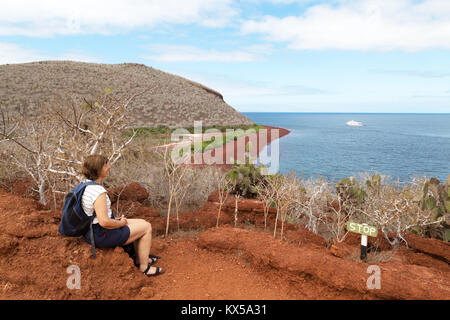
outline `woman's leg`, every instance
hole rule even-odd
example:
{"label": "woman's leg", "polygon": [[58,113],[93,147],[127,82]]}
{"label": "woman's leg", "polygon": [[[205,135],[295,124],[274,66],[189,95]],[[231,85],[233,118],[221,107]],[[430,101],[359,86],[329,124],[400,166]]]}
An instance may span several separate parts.
{"label": "woman's leg", "polygon": [[130,234],[128,240],[123,244],[126,245],[132,243],[144,236],[146,233],[151,232],[151,224],[146,221],[142,219],[127,219],[127,226],[128,226],[130,230]]}
{"label": "woman's leg", "polygon": [[[146,270],[149,262],[149,255],[151,246],[152,234],[151,224],[143,219],[127,219],[128,225],[130,229],[130,234],[129,238],[125,243],[125,245],[132,243],[134,243],[136,255],[139,263],[139,268],[142,272]],[[155,272],[157,268],[151,267],[148,273],[150,274]]]}

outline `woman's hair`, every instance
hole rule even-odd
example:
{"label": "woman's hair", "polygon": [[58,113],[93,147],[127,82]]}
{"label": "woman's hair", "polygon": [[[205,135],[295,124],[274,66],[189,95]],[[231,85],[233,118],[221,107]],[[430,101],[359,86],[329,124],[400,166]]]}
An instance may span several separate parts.
{"label": "woman's hair", "polygon": [[105,156],[101,155],[89,155],[84,161],[82,167],[82,173],[87,179],[91,180],[95,180],[99,177],[101,170],[106,163],[108,163],[108,159]]}

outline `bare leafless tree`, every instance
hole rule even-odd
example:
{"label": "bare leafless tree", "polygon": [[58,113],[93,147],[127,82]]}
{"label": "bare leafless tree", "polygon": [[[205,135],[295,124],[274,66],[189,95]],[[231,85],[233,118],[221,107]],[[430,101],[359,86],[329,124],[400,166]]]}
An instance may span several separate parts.
{"label": "bare leafless tree", "polygon": [[340,242],[344,241],[346,236],[348,232],[346,229],[346,223],[352,220],[352,216],[354,218],[358,211],[358,207],[356,207],[352,201],[348,201],[348,199],[343,198],[339,195],[334,199],[330,202],[329,209],[325,217],[326,221],[326,225],[332,236],[333,242]]}
{"label": "bare leafless tree", "polygon": [[173,198],[175,206],[176,215],[177,223],[177,229],[180,230],[179,219],[179,212],[184,202],[185,197],[191,186],[194,182],[198,173],[192,169],[189,169],[187,165],[182,168],[183,174],[181,177],[180,183],[177,183]]}
{"label": "bare leafless tree", "polygon": [[283,239],[284,225],[287,216],[289,211],[293,210],[296,203],[296,199],[297,199],[300,187],[297,178],[296,180],[295,172],[291,171],[289,174],[284,176],[283,181],[281,187],[278,192],[278,196],[279,208],[281,215],[282,222],[280,238]]}
{"label": "bare leafless tree", "polygon": [[[377,226],[381,231],[388,242],[394,247],[398,247],[399,243],[403,242],[407,245],[404,235],[411,228],[417,226],[425,226],[440,223],[443,217],[435,220],[430,209],[423,210],[415,199],[417,195],[412,192],[413,188],[406,189],[398,186],[395,183],[383,185],[374,192],[368,188],[364,207],[361,209],[361,213],[365,215],[367,219],[367,223]],[[392,241],[389,237],[389,233],[395,234],[395,238]]]}
{"label": "bare leafless tree", "polygon": [[234,227],[237,227],[238,217],[238,206],[239,200],[241,197],[242,196],[238,193],[235,193],[237,194],[234,194],[235,200],[235,204],[234,221]]}
{"label": "bare leafless tree", "polygon": [[273,237],[276,238],[276,231],[278,222],[278,218],[280,213],[280,207],[282,195],[282,189],[284,181],[284,177],[283,175],[278,173],[273,175],[266,176],[268,187],[272,190],[273,194],[273,198],[276,206],[276,215],[275,220]]}
{"label": "bare leafless tree", "polygon": [[297,199],[297,204],[299,212],[299,215],[306,217],[308,220],[305,226],[307,229],[317,234],[319,231],[319,225],[323,220],[327,207],[329,198],[331,194],[331,187],[329,183],[320,176],[316,179],[303,180],[301,189],[302,191]]}
{"label": "bare leafless tree", "polygon": [[97,153],[106,154],[113,165],[122,155],[123,151],[136,135],[136,131],[130,128],[131,136],[125,137],[124,132],[129,126],[129,110],[132,100],[140,93],[118,98],[108,93],[104,93],[95,101],[90,102],[86,100],[82,103],[74,99],[69,99],[57,105],[40,107],[40,115],[31,118],[22,113],[16,116],[14,120],[15,125],[11,127],[9,118],[2,111],[0,134],[3,139],[14,143],[24,151],[22,155],[11,153],[10,158],[15,164],[29,174],[37,187],[40,197],[40,202],[46,204],[44,191],[49,179],[53,175],[51,186],[52,192],[67,193],[58,181],[80,181],[82,177],[79,169],[85,156]]}
{"label": "bare leafless tree", "polygon": [[[19,126],[19,122],[17,121],[17,117],[14,117],[11,111],[5,110],[7,109],[2,106],[0,106],[0,116],[1,120],[0,125],[0,142],[14,139],[14,135]],[[19,109],[19,115],[21,112],[20,111]]]}
{"label": "bare leafless tree", "polygon": [[[129,111],[131,102],[142,92],[130,96],[126,96],[119,99],[110,94],[103,94],[95,102],[85,100],[81,105],[79,101],[72,99],[69,104],[70,106],[65,105],[55,109],[55,114],[63,125],[64,129],[59,135],[58,144],[56,150],[58,155],[54,160],[54,164],[61,164],[69,170],[63,171],[56,169],[50,170],[53,172],[71,175],[80,178],[76,168],[82,164],[82,160],[86,155],[90,155],[101,152],[108,154],[108,159],[112,165],[122,156],[123,151],[136,135],[136,131],[130,127]],[[127,128],[131,130],[131,136],[124,138],[124,132]]]}
{"label": "bare leafless tree", "polygon": [[[179,185],[183,183],[183,178],[186,172],[187,172],[188,166],[184,164],[181,158],[174,157],[172,151],[171,153],[169,147],[166,143],[163,147],[155,149],[155,153],[159,155],[163,163],[163,168],[164,174],[166,178],[168,186],[168,191],[169,195],[168,204],[166,226],[165,237],[169,236],[168,235],[169,229],[169,222],[172,206],[172,202],[179,196],[179,192],[184,189]],[[178,215],[177,220],[178,222]]]}
{"label": "bare leafless tree", "polygon": [[216,167],[213,173],[214,184],[216,187],[219,203],[219,208],[217,216],[216,227],[218,227],[222,208],[229,196],[228,192],[227,192],[230,186],[230,181],[231,180],[227,179],[226,173],[223,173],[221,169],[217,168]]}
{"label": "bare leafless tree", "polygon": [[267,230],[267,219],[270,207],[275,203],[275,194],[274,190],[266,179],[263,179],[260,184],[259,183],[256,187],[257,195],[258,200],[259,200],[263,203],[264,219],[264,230]]}
{"label": "bare leafless tree", "polygon": [[19,146],[22,152],[10,152],[9,157],[13,164],[25,171],[30,177],[34,183],[33,191],[39,193],[40,202],[44,205],[48,204],[45,198],[45,188],[48,175],[49,164],[48,159],[53,155],[55,138],[54,132],[58,126],[56,121],[47,113],[48,109],[43,109],[43,115],[36,119],[27,118],[23,113],[16,118],[16,122],[13,128],[6,129],[7,122],[3,122],[4,126],[1,134],[5,140],[10,141]]}

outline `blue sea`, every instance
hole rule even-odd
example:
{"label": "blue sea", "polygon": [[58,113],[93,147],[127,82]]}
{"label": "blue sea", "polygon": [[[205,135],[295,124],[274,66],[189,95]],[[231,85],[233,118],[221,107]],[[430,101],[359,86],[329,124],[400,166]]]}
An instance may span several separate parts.
{"label": "blue sea", "polygon": [[[390,114],[346,113],[268,113],[242,112],[249,118],[259,124],[275,126],[285,128],[292,132],[279,140],[280,154],[279,159],[279,172],[284,174],[294,170],[298,176],[317,178],[319,174],[331,181],[336,181],[343,177],[358,176],[359,172],[379,173],[404,182],[412,179],[413,175],[435,177],[443,182],[450,173],[450,114]],[[347,126],[345,122],[352,120],[364,123],[362,127],[355,127]]]}

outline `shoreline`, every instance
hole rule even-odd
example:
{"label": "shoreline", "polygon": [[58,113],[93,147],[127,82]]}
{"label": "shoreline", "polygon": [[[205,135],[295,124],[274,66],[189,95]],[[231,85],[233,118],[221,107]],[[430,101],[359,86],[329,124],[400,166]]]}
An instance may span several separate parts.
{"label": "shoreline", "polygon": [[[213,165],[221,168],[224,170],[230,170],[234,164],[227,163],[228,156],[227,151],[233,150],[232,153],[234,161],[239,161],[243,163],[245,160],[245,156],[246,152],[242,154],[238,154],[238,145],[242,145],[245,146],[247,142],[255,142],[256,148],[251,148],[249,153],[252,158],[259,158],[260,153],[266,146],[279,139],[289,134],[290,130],[284,128],[266,125],[262,125],[267,131],[267,139],[257,133],[240,137],[235,141],[231,141],[215,149],[208,150],[200,154],[195,154],[191,156],[191,162],[190,164],[196,168],[202,168]],[[217,152],[222,153],[222,164],[213,163],[211,164],[204,164],[203,158],[205,154],[215,159]],[[278,130],[278,134],[272,134],[272,130]],[[216,156],[220,158],[220,154]]]}

